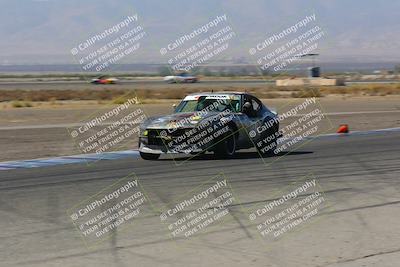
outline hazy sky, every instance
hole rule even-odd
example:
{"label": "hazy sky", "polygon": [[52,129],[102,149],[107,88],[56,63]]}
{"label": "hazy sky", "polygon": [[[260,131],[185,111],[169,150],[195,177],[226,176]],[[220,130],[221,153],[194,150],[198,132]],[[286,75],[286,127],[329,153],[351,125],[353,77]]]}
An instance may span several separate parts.
{"label": "hazy sky", "polygon": [[105,30],[118,23],[129,15],[138,14],[139,20],[137,24],[144,28],[146,35],[141,42],[141,48],[134,54],[123,59],[122,63],[153,62],[162,62],[167,59],[160,54],[160,49],[181,36],[190,32],[219,15],[227,14],[227,22],[236,34],[221,59],[235,59],[252,60],[248,52],[250,48],[275,33],[289,27],[307,15],[316,14],[315,24],[321,27],[326,34],[320,42],[318,50],[326,60],[341,61],[348,58],[359,61],[400,61],[400,0],[365,0],[361,1],[339,0],[278,0],[274,1],[250,0],[228,0],[224,1],[212,0],[92,0],[0,0],[1,5],[0,14],[0,63],[6,64],[21,63],[75,63],[70,50],[92,36]]}

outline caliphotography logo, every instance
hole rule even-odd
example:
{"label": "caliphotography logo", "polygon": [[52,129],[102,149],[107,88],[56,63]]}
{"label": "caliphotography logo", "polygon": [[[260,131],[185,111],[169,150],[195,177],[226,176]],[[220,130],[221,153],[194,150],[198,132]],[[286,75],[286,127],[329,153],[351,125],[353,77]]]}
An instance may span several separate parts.
{"label": "caliphotography logo", "polygon": [[59,0],[2,0],[0,14],[0,171],[0,266],[94,266],[193,267],[199,266],[350,267],[361,266],[398,267],[400,260],[399,246],[400,162],[400,66],[399,1],[353,1],[257,0],[147,1],[131,0],[97,1]]}

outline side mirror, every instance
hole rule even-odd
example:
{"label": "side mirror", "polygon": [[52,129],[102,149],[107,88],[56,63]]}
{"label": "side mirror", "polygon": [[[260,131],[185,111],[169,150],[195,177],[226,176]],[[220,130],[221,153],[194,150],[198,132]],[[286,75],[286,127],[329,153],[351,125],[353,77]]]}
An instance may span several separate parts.
{"label": "side mirror", "polygon": [[173,110],[175,110],[177,106],[178,105],[174,104],[172,106]]}

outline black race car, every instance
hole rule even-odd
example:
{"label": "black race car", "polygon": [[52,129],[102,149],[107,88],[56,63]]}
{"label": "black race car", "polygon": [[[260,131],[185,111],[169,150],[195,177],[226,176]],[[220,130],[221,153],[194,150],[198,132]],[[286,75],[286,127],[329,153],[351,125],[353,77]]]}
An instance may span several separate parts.
{"label": "black race car", "polygon": [[139,150],[142,158],[148,160],[154,160],[159,158],[162,153],[175,153],[196,154],[211,151],[219,158],[230,158],[240,149],[256,147],[262,155],[273,155],[277,145],[277,140],[281,135],[279,131],[279,123],[277,114],[269,109],[257,98],[247,93],[237,92],[223,92],[213,93],[197,93],[186,96],[175,109],[174,113],[170,115],[150,118],[141,125],[139,141]]}

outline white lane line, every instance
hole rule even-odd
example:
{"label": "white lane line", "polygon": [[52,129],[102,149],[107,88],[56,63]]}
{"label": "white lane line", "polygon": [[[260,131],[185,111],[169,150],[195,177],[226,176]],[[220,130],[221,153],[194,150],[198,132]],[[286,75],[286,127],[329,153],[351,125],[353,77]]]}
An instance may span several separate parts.
{"label": "white lane line", "polygon": [[377,134],[381,133],[394,132],[400,132],[400,127],[395,127],[397,128],[390,128],[373,130],[363,131],[351,131],[348,133],[336,133],[326,134],[314,136],[310,136],[309,138],[320,138],[324,137],[341,136],[345,136],[364,135]]}
{"label": "white lane line", "polygon": [[[323,113],[323,115],[328,116],[347,115],[353,115],[372,114],[376,114],[395,113],[400,113],[400,110],[392,110],[388,111],[364,111],[346,112],[333,112]],[[298,114],[290,116],[289,118],[292,117],[300,117],[306,115],[305,113],[298,113]],[[314,116],[317,116],[321,114],[318,114]]]}
{"label": "white lane line", "polygon": [[135,150],[127,150],[125,151],[108,152],[97,154],[84,154],[67,156],[47,158],[43,158],[27,160],[14,161],[0,162],[0,170],[17,169],[22,169],[29,168],[50,166],[59,165],[89,162],[93,162],[101,160],[112,160],[126,158],[139,158],[139,152]]}
{"label": "white lane line", "polygon": [[[27,160],[15,161],[0,162],[0,170],[20,169],[49,166],[79,163],[90,161],[109,160],[113,160],[131,157],[132,158],[139,158],[140,156],[138,150],[127,150],[123,151],[108,152],[96,154],[83,154],[67,156],[47,158],[43,158]],[[330,137],[340,137],[363,135],[378,134],[382,133],[395,132],[400,132],[400,127],[395,128],[390,128],[373,130],[365,131],[357,131],[351,132],[347,134],[340,134],[336,133],[319,135],[315,136],[306,137],[305,139],[312,139]]]}
{"label": "white lane line", "polygon": [[[0,130],[13,130],[32,129],[40,129],[59,128],[71,128],[84,126],[86,123],[87,122],[81,122],[83,123],[78,123],[58,124],[50,124],[34,125],[30,125],[10,126],[6,126],[0,127]],[[113,124],[116,122],[107,122],[109,123],[104,123],[96,124],[99,126],[108,126]],[[129,125],[129,123],[124,123],[127,125]]]}
{"label": "white lane line", "polygon": [[352,112],[338,112],[328,113],[328,115],[343,115],[360,114],[373,114],[390,113],[399,113],[400,111],[400,110],[391,110],[389,111],[368,111]]}

